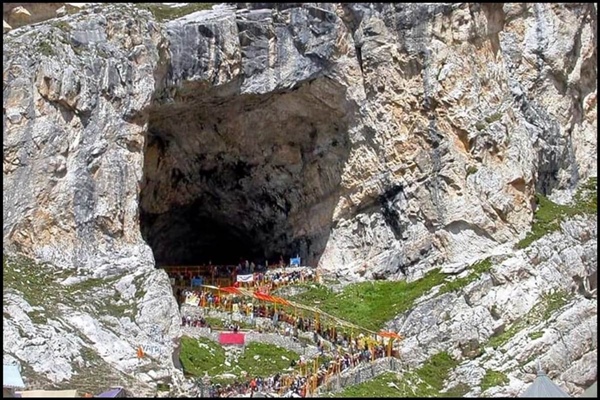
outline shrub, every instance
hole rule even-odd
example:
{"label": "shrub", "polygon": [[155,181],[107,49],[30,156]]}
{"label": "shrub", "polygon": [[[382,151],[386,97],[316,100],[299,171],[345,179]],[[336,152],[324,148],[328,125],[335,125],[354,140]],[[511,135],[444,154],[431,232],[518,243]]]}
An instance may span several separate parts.
{"label": "shrub", "polygon": [[485,121],[490,124],[497,121],[501,119],[502,115],[500,112],[496,112],[492,114],[486,117],[485,116]]}
{"label": "shrub", "polygon": [[482,392],[492,387],[506,385],[509,381],[508,377],[504,373],[492,370],[487,370],[481,382],[481,386]]}
{"label": "shrub", "polygon": [[471,175],[471,174],[475,174],[478,170],[477,166],[471,165],[467,167],[466,174],[467,177]]}
{"label": "shrub", "polygon": [[51,43],[50,43],[46,41],[41,41],[38,45],[38,49],[39,53],[45,56],[51,56],[55,55],[54,49],[52,47]]}

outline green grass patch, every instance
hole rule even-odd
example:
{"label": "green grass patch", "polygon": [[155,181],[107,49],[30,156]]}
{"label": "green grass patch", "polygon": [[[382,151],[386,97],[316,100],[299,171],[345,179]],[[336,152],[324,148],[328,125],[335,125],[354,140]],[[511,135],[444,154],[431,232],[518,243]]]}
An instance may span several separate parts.
{"label": "green grass patch", "polygon": [[554,312],[565,306],[569,302],[569,297],[568,293],[562,290],[558,290],[551,293],[546,294],[542,295],[543,311],[541,318],[543,320],[548,320]]}
{"label": "green grass patch", "polygon": [[224,325],[222,318],[212,317],[205,316],[204,318],[207,324],[208,324],[212,327],[210,328],[217,329],[224,328],[225,323]]}
{"label": "green grass patch", "polygon": [[480,131],[484,130],[487,126],[487,124],[486,123],[482,121],[478,121],[475,125],[476,129],[479,131]]}
{"label": "green grass patch", "polygon": [[43,40],[39,42],[38,47],[38,52],[43,55],[49,57],[55,55],[55,52],[53,48],[51,43]]}
{"label": "green grass patch", "polygon": [[45,312],[33,311],[29,314],[28,315],[29,317],[34,324],[46,324],[47,322],[47,318]]}
{"label": "green grass patch", "polygon": [[[381,375],[370,381],[357,385],[349,386],[339,394],[342,397],[375,397],[374,394],[378,397],[452,397],[456,392],[466,390],[464,393],[468,392],[468,387],[461,386],[445,393],[440,392],[444,386],[444,382],[448,377],[450,371],[458,365],[458,362],[452,359],[449,354],[445,352],[441,352],[434,355],[423,364],[420,368],[403,374],[400,378],[395,373],[386,373]],[[396,387],[390,387],[388,383],[393,383]]]}
{"label": "green grass patch", "polygon": [[380,281],[362,282],[346,286],[341,292],[337,293],[323,285],[314,285],[306,291],[290,298],[301,303],[313,306],[342,319],[368,329],[375,330],[381,329],[385,323],[399,314],[412,308],[416,299],[429,292],[433,287],[444,283],[445,276],[438,268],[426,274],[423,278],[413,282],[399,281]]}
{"label": "green grass patch", "polygon": [[528,335],[530,339],[534,340],[539,338],[543,336],[544,333],[540,331],[535,331],[537,332],[530,332]]}
{"label": "green grass patch", "polygon": [[170,385],[165,383],[157,383],[157,391],[170,391]]}
{"label": "green grass patch", "polygon": [[496,112],[492,114],[486,117],[485,116],[485,121],[490,124],[497,121],[501,119],[502,115],[500,112]]}
{"label": "green grass patch", "polygon": [[87,306],[97,315],[110,315],[118,317],[137,313],[136,305],[122,300],[118,292],[102,297],[97,294],[103,289],[107,290],[107,294],[114,290],[114,285],[122,276],[115,276],[103,279],[97,278],[91,278],[65,287],[60,282],[73,275],[73,271],[59,269],[49,263],[40,263],[24,256],[3,256],[3,267],[4,275],[3,286],[5,290],[14,290],[22,293],[24,299],[33,307],[42,307],[44,312],[36,311],[30,312],[30,317],[34,323],[40,324],[44,323],[49,319],[54,319],[62,314],[58,305],[63,304],[77,308]]}
{"label": "green grass patch", "polygon": [[107,283],[108,283],[108,280],[97,278],[90,278],[77,283],[72,284],[67,286],[66,287],[71,294],[76,294],[87,293],[95,291],[99,289]]}
{"label": "green grass patch", "polygon": [[53,26],[65,32],[70,32],[72,29],[71,25],[68,22],[64,21],[57,21],[51,24]]}
{"label": "green grass patch", "polygon": [[[204,318],[207,323],[210,324],[211,328],[220,330],[223,329],[228,329],[230,324],[227,319],[225,322],[222,318],[206,316]],[[250,323],[245,322],[247,321],[238,321],[232,320],[231,323],[239,325],[240,329],[252,329],[255,327]]]}
{"label": "green grass patch", "polygon": [[464,277],[455,279],[444,284],[440,289],[440,294],[456,291],[458,291],[465,287],[472,282],[478,279],[485,273],[490,271],[492,267],[492,263],[490,257],[476,263],[471,266],[471,273]]}
{"label": "green grass patch", "polygon": [[[205,338],[196,339],[183,336],[181,340],[181,348],[179,356],[185,376],[198,377],[204,377],[205,370],[212,377],[226,373],[234,374],[240,377],[242,371],[246,371],[249,376],[254,377],[258,376],[267,377],[290,368],[291,360],[299,361],[299,354],[281,347],[269,344],[253,342],[247,345],[237,361],[232,361],[230,366],[225,365],[226,358],[225,349],[217,343]],[[226,383],[234,382],[235,378],[217,378],[213,382]]]}
{"label": "green grass patch", "polygon": [[487,346],[493,347],[495,349],[502,346],[506,343],[520,331],[528,325],[521,320],[520,320],[513,323],[510,327],[499,334],[492,336],[488,342]]}
{"label": "green grass patch", "polygon": [[527,358],[524,362],[520,364],[521,369],[522,368],[531,362],[537,359],[538,358],[538,354],[533,354]]}
{"label": "green grass patch", "polygon": [[3,286],[4,290],[14,290],[20,292],[28,303],[33,307],[40,306],[47,309],[66,294],[65,288],[57,282],[64,278],[66,272],[56,268],[50,264],[37,262],[27,257],[21,255],[15,256],[9,256],[3,255]]}
{"label": "green grass patch", "polygon": [[80,350],[80,355],[85,363],[84,367],[75,363],[72,364],[76,373],[68,380],[53,385],[49,389],[63,390],[77,388],[80,394],[89,393],[94,394],[102,392],[106,390],[106,382],[109,381],[114,385],[128,387],[130,384],[121,373],[101,358],[94,348],[82,347]]}
{"label": "green grass patch", "polygon": [[109,315],[118,318],[128,315],[133,319],[137,313],[137,307],[134,302],[132,305],[128,302],[123,300],[119,292],[117,292],[110,298],[106,298],[102,300],[97,309],[100,314],[105,315]]}
{"label": "green grass patch", "polygon": [[442,397],[450,397],[454,398],[459,397],[464,397],[471,389],[467,384],[463,383],[459,383],[446,391],[447,392],[440,393],[441,398]]}
{"label": "green grass patch", "polygon": [[143,289],[143,285],[145,282],[145,276],[143,275],[137,275],[133,280],[133,284],[135,285],[136,289],[135,299],[139,301],[140,300],[142,300],[145,296],[147,291]]}
{"label": "green grass patch", "polygon": [[212,6],[218,3],[190,3],[181,7],[170,7],[170,6],[158,3],[137,3],[134,5],[141,9],[151,12],[154,17],[158,22],[162,22],[172,20],[199,11],[212,9]]}
{"label": "green grass patch", "polygon": [[225,373],[225,351],[219,344],[206,338],[200,338],[196,339],[185,336],[181,338],[181,347],[179,357],[185,375],[190,376],[203,377],[205,372],[212,376]]}
{"label": "green grass patch", "polygon": [[505,344],[520,331],[528,327],[536,325],[549,319],[554,312],[566,305],[569,300],[569,294],[560,290],[547,294],[543,295],[541,300],[524,316],[513,322],[508,329],[501,333],[491,337],[486,346],[490,346],[496,349]]}
{"label": "green grass patch", "polygon": [[[278,346],[264,343],[252,342],[246,346],[244,352],[238,360],[238,366],[242,371],[246,371],[250,377],[254,377],[258,376],[267,378],[290,367],[291,360],[299,361],[299,355],[294,352]],[[255,360],[254,356],[260,356]]]}
{"label": "green grass patch", "polygon": [[[443,388],[443,384],[449,373],[452,369],[458,365],[458,362],[451,357],[447,352],[441,352],[434,355],[421,367],[416,371],[417,377],[418,375],[425,384],[425,387],[421,388],[422,392],[419,396],[436,396]],[[433,389],[433,393],[429,392]]]}
{"label": "green grass patch", "polygon": [[503,386],[509,383],[508,377],[503,373],[498,371],[491,370],[487,370],[480,384],[482,392],[492,387]]}
{"label": "green grass patch", "polygon": [[549,233],[556,231],[560,229],[560,223],[567,218],[577,215],[590,214],[597,214],[597,178],[590,178],[583,184],[582,184],[574,196],[572,204],[564,205],[560,205],[553,202],[541,194],[537,193],[535,197],[536,203],[536,208],[534,214],[533,224],[531,230],[526,237],[517,243],[516,248],[521,249],[528,247],[531,243]]}
{"label": "green grass patch", "polygon": [[472,174],[475,174],[478,170],[477,166],[471,165],[467,167],[466,174],[467,177]]}
{"label": "green grass patch", "polygon": [[381,398],[386,397],[394,398],[402,396],[403,392],[397,388],[389,385],[391,383],[398,387],[402,384],[402,382],[395,373],[388,372],[380,375],[369,381],[357,385],[349,386],[335,396],[342,397],[356,397],[360,398],[363,397],[368,398],[377,397]]}

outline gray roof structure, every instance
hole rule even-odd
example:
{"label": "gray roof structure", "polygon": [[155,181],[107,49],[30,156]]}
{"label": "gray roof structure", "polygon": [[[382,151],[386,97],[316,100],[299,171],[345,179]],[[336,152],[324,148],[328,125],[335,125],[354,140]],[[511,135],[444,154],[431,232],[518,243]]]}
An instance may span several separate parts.
{"label": "gray roof structure", "polygon": [[3,364],[3,388],[24,389],[25,385],[23,380],[19,369],[17,365],[9,365]]}
{"label": "gray roof structure", "polygon": [[571,396],[567,393],[556,384],[550,380],[548,376],[538,367],[538,371],[537,376],[530,386],[518,397],[531,398],[542,398],[565,397],[569,397]]}
{"label": "gray roof structure", "polygon": [[581,396],[582,397],[586,397],[597,398],[597,381],[596,381],[587,389],[585,390]]}

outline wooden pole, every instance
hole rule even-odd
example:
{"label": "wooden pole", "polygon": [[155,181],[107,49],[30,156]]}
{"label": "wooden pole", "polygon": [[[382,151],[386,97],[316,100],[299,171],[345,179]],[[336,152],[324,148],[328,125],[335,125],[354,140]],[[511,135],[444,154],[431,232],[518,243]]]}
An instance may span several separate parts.
{"label": "wooden pole", "polygon": [[215,307],[215,309],[220,308],[221,304],[222,304],[221,299],[221,298],[220,283],[218,286],[218,298],[219,300],[218,307],[216,301],[213,301],[213,303]]}

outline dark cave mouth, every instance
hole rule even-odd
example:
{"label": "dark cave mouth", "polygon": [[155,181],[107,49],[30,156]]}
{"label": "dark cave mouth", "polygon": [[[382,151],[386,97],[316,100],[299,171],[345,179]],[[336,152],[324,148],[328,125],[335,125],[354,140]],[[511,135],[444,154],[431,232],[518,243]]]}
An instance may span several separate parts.
{"label": "dark cave mouth", "polygon": [[337,201],[342,172],[349,152],[344,91],[336,83],[323,78],[284,92],[261,95],[235,95],[225,99],[212,88],[199,90],[193,98],[188,97],[163,105],[156,106],[150,111],[144,155],[144,168],[139,205],[140,230],[143,238],[152,249],[157,267],[213,264],[234,265],[246,259],[259,264],[300,256],[306,265],[316,265],[324,249],[331,229],[333,209]]}
{"label": "dark cave mouth", "polygon": [[221,220],[208,216],[204,216],[194,207],[181,207],[160,215],[144,213],[140,214],[140,222],[145,225],[151,225],[157,223],[164,226],[164,230],[160,233],[144,237],[154,252],[157,267],[176,265],[205,265],[210,263],[217,265],[235,265],[242,259],[262,263],[266,260],[273,258],[273,254],[265,254],[264,247],[246,232]]}

